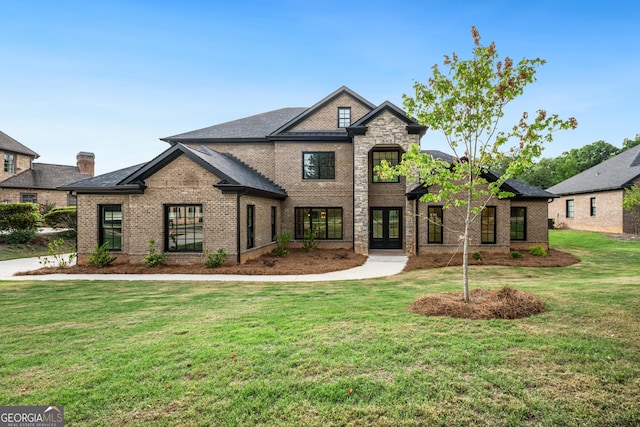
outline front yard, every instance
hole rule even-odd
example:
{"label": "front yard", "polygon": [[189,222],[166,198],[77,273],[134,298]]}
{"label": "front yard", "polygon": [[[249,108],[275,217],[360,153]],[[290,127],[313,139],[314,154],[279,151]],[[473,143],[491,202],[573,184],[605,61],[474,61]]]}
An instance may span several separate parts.
{"label": "front yard", "polygon": [[640,425],[640,309],[640,242],[616,241],[594,233],[553,231],[552,247],[576,254],[583,262],[563,268],[472,267],[471,287],[500,288],[506,285],[539,295],[548,307],[543,314],[520,320],[468,320],[419,316],[406,310],[415,299],[427,293],[457,291],[461,287],[459,267],[409,271],[389,279],[328,283],[204,283],[89,281],[45,282],[0,282],[0,402],[4,405],[64,405],[68,425],[319,425],[388,426],[409,425],[476,426],[569,425],[630,426]]}

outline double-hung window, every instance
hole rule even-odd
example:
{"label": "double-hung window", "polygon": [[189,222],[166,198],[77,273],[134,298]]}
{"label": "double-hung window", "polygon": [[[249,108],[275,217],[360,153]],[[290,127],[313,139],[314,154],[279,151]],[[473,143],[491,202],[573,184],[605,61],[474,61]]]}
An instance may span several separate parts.
{"label": "double-hung window", "polygon": [[202,205],[197,204],[193,205],[179,204],[181,205],[165,205],[165,247],[168,252],[202,252],[203,248],[203,212]]}
{"label": "double-hung window", "polygon": [[596,199],[597,198],[594,197],[590,198],[590,216],[596,216]]}
{"label": "double-hung window", "polygon": [[16,163],[16,155],[11,153],[4,153],[4,172],[13,174],[15,173]]}
{"label": "double-hung window", "polygon": [[573,218],[574,216],[574,200],[572,199],[568,199],[570,200],[566,200],[566,218]]}
{"label": "double-hung window", "polygon": [[113,204],[111,205],[100,205],[99,209],[100,213],[99,238],[99,245],[101,246],[106,244],[109,251],[120,251],[122,248],[122,207],[118,204]]}
{"label": "double-hung window", "polygon": [[20,193],[20,202],[23,203],[38,203],[37,198],[37,194],[35,193]]}
{"label": "double-hung window", "polygon": [[526,240],[526,207],[511,207],[510,226],[510,236],[511,240]]}
{"label": "double-hung window", "polygon": [[349,107],[338,107],[338,128],[345,128],[350,126],[351,124],[351,108]]}
{"label": "double-hung window", "polygon": [[307,180],[318,179],[335,179],[335,152],[303,152],[303,179]]}
{"label": "double-hung window", "polygon": [[329,240],[333,239],[338,240],[343,238],[343,213],[342,208],[295,208],[295,239],[304,239],[306,235],[313,235],[315,239]]}
{"label": "double-hung window", "polygon": [[487,206],[482,210],[481,215],[481,243],[486,244],[496,244],[496,206]]}

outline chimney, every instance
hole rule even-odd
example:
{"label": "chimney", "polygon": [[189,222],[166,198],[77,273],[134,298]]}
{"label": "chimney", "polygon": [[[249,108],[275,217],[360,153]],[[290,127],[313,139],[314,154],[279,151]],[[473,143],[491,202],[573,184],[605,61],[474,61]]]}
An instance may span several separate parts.
{"label": "chimney", "polygon": [[94,153],[88,152],[79,152],[76,157],[77,162],[77,166],[80,172],[80,173],[89,175],[89,177],[94,177],[95,157]]}

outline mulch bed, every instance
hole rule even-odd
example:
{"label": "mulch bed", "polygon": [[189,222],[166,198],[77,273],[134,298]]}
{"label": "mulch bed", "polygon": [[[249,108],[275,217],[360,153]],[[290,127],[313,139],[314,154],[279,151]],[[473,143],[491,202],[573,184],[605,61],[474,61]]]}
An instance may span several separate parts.
{"label": "mulch bed", "polygon": [[545,311],[544,303],[535,295],[508,287],[498,290],[490,290],[477,288],[469,291],[471,301],[467,304],[463,299],[463,292],[443,293],[425,296],[418,299],[411,304],[407,311],[429,316],[445,316],[455,318],[480,319],[515,319],[528,317]]}

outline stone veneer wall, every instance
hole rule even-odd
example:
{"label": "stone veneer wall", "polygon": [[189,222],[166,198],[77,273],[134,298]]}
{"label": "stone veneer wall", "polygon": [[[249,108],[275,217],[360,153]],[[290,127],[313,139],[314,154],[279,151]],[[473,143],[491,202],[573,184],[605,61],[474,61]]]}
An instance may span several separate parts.
{"label": "stone veneer wall", "polygon": [[[415,232],[414,227],[415,221],[411,214],[413,203],[404,197],[405,193],[409,191],[409,183],[403,179],[399,185],[391,184],[373,184],[372,179],[369,153],[376,148],[388,148],[397,147],[406,152],[411,143],[419,144],[420,136],[407,134],[406,123],[388,111],[385,111],[369,122],[366,134],[354,136],[354,248],[357,253],[368,254],[369,250],[369,208],[375,206],[372,202],[377,203],[382,203],[387,206],[397,206],[398,202],[403,209],[403,244],[407,254],[412,254],[415,248],[414,239]],[[400,195],[402,195],[402,202],[400,202]]]}

